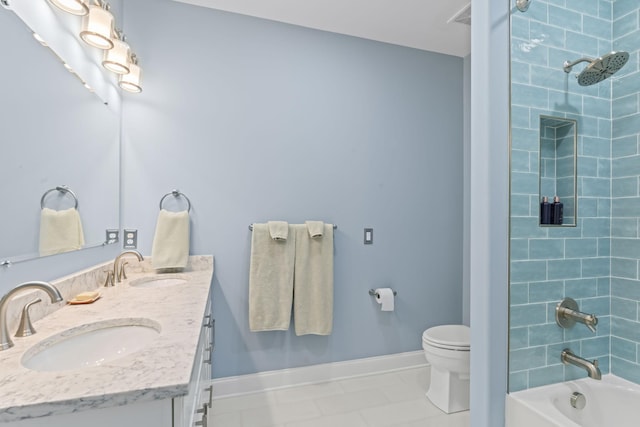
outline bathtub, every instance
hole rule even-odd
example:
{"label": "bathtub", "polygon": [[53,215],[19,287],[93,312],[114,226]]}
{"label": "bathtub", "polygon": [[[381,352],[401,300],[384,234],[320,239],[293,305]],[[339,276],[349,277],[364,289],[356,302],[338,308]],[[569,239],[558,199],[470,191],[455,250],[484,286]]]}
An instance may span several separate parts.
{"label": "bathtub", "polygon": [[[603,376],[601,381],[586,378],[573,381],[544,386],[508,394],[506,398],[506,427],[638,427],[640,423],[640,386],[610,374]],[[586,398],[586,406],[582,409],[574,409],[569,402],[573,392],[581,392]]]}

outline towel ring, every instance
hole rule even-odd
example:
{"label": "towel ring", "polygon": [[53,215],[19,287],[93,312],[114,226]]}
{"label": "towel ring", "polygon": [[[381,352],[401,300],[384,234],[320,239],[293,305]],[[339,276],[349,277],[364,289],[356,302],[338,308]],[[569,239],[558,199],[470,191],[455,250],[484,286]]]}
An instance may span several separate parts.
{"label": "towel ring", "polygon": [[190,200],[185,194],[181,192],[177,189],[173,190],[169,193],[165,194],[161,199],[159,205],[160,209],[162,209],[162,205],[166,197],[173,195],[176,198],[181,196],[185,198],[188,204],[188,212],[190,212],[191,208],[191,204]]}
{"label": "towel ring", "polygon": [[57,191],[71,195],[71,196],[74,200],[75,204],[75,209],[79,208],[78,207],[78,199],[75,193],[65,185],[61,185],[63,186],[58,186],[49,190],[45,192],[41,198],[40,205],[41,203],[41,209],[44,209],[44,205],[45,199],[48,194],[52,192]]}

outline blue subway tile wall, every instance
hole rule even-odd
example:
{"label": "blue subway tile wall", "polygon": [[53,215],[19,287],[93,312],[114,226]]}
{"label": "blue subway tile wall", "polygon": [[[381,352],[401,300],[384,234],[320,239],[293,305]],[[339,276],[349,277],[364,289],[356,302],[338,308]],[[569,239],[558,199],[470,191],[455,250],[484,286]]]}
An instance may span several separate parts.
{"label": "blue subway tile wall", "polygon": [[[620,325],[610,321],[610,289],[620,287],[612,282],[611,249],[616,245],[612,240],[612,176],[617,173],[611,162],[611,133],[616,119],[612,117],[611,80],[587,87],[579,86],[575,76],[586,64],[578,64],[570,74],[563,72],[563,63],[587,56],[596,57],[612,49],[613,3],[606,1],[541,0],[531,3],[528,12],[513,14],[511,35],[512,173],[511,189],[510,340],[509,390],[514,391],[585,376],[583,371],[561,364],[560,352],[567,347],[580,356],[599,359],[603,373],[607,373],[610,365],[610,324]],[[554,194],[539,194],[551,177],[564,178],[571,163],[560,166],[552,161],[548,152],[540,152],[540,115],[577,120],[577,221],[575,227],[540,227],[539,222],[540,196],[545,195],[552,201]],[[579,324],[570,330],[562,329],[555,324],[555,305],[566,296],[576,299],[581,308],[591,308],[600,320],[596,334]],[[614,366],[620,366],[619,359],[629,364],[634,342],[629,339],[628,324],[624,324],[626,334],[617,346],[625,350],[623,356],[617,357]],[[621,181],[615,191],[627,194],[638,187]],[[615,111],[639,111],[630,98]],[[640,156],[637,150],[631,151],[631,141],[626,140],[621,152]],[[624,122],[614,132],[626,132],[634,126]],[[629,231],[634,226],[616,222],[616,229]],[[625,13],[623,22],[627,28],[635,28]],[[633,311],[628,304],[624,306],[626,316]],[[533,167],[532,158],[542,160]],[[566,190],[567,203],[572,193]],[[541,135],[551,140],[551,134]],[[631,267],[625,264],[627,274]]]}
{"label": "blue subway tile wall", "polygon": [[640,319],[638,310],[640,302],[640,278],[639,274],[640,254],[640,235],[639,231],[640,203],[640,153],[638,149],[640,126],[640,71],[638,67],[638,59],[640,47],[640,5],[637,0],[618,0],[613,3],[613,20],[612,49],[627,51],[630,55],[630,60],[612,79],[612,171],[611,284],[611,373],[631,381],[640,382],[640,360],[637,352],[640,347]]}
{"label": "blue subway tile wall", "polygon": [[[636,0],[597,1],[567,0],[540,0],[533,3],[527,13],[516,13],[512,19],[512,121],[511,267],[510,290],[511,317],[509,389],[514,391],[585,376],[583,370],[560,364],[559,355],[563,348],[570,348],[582,357],[599,360],[601,369],[640,384],[640,3]],[[545,153],[540,151],[540,115],[570,118],[578,122],[577,227],[540,227],[538,218],[540,197],[537,187],[550,178],[563,176]],[[597,57],[613,50],[624,50],[630,53],[630,61],[612,79],[587,87],[580,87],[574,77],[585,65],[579,63],[569,75],[562,71],[562,62],[587,56]],[[581,310],[599,315],[597,334],[579,325],[570,330],[561,330],[554,324],[555,305],[566,295],[578,300]]]}

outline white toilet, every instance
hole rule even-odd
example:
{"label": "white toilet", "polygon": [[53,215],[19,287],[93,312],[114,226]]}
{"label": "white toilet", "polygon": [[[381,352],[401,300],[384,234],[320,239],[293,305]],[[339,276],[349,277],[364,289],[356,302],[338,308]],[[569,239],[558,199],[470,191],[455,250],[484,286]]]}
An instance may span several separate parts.
{"label": "white toilet", "polygon": [[470,362],[470,327],[463,325],[442,325],[430,328],[423,333],[422,339],[425,356],[431,367],[431,380],[427,396],[433,404],[445,412],[450,413],[469,410],[469,384]]}

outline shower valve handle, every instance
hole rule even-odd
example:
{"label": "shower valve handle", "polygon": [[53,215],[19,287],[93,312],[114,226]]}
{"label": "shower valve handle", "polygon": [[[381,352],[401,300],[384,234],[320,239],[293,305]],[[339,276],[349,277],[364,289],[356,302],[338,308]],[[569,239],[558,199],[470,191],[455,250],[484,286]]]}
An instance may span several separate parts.
{"label": "shower valve handle", "polygon": [[576,322],[584,323],[593,333],[597,332],[595,327],[598,323],[598,318],[593,314],[587,314],[579,311],[577,302],[571,298],[566,298],[556,306],[556,321],[559,326],[566,329],[572,328]]}

